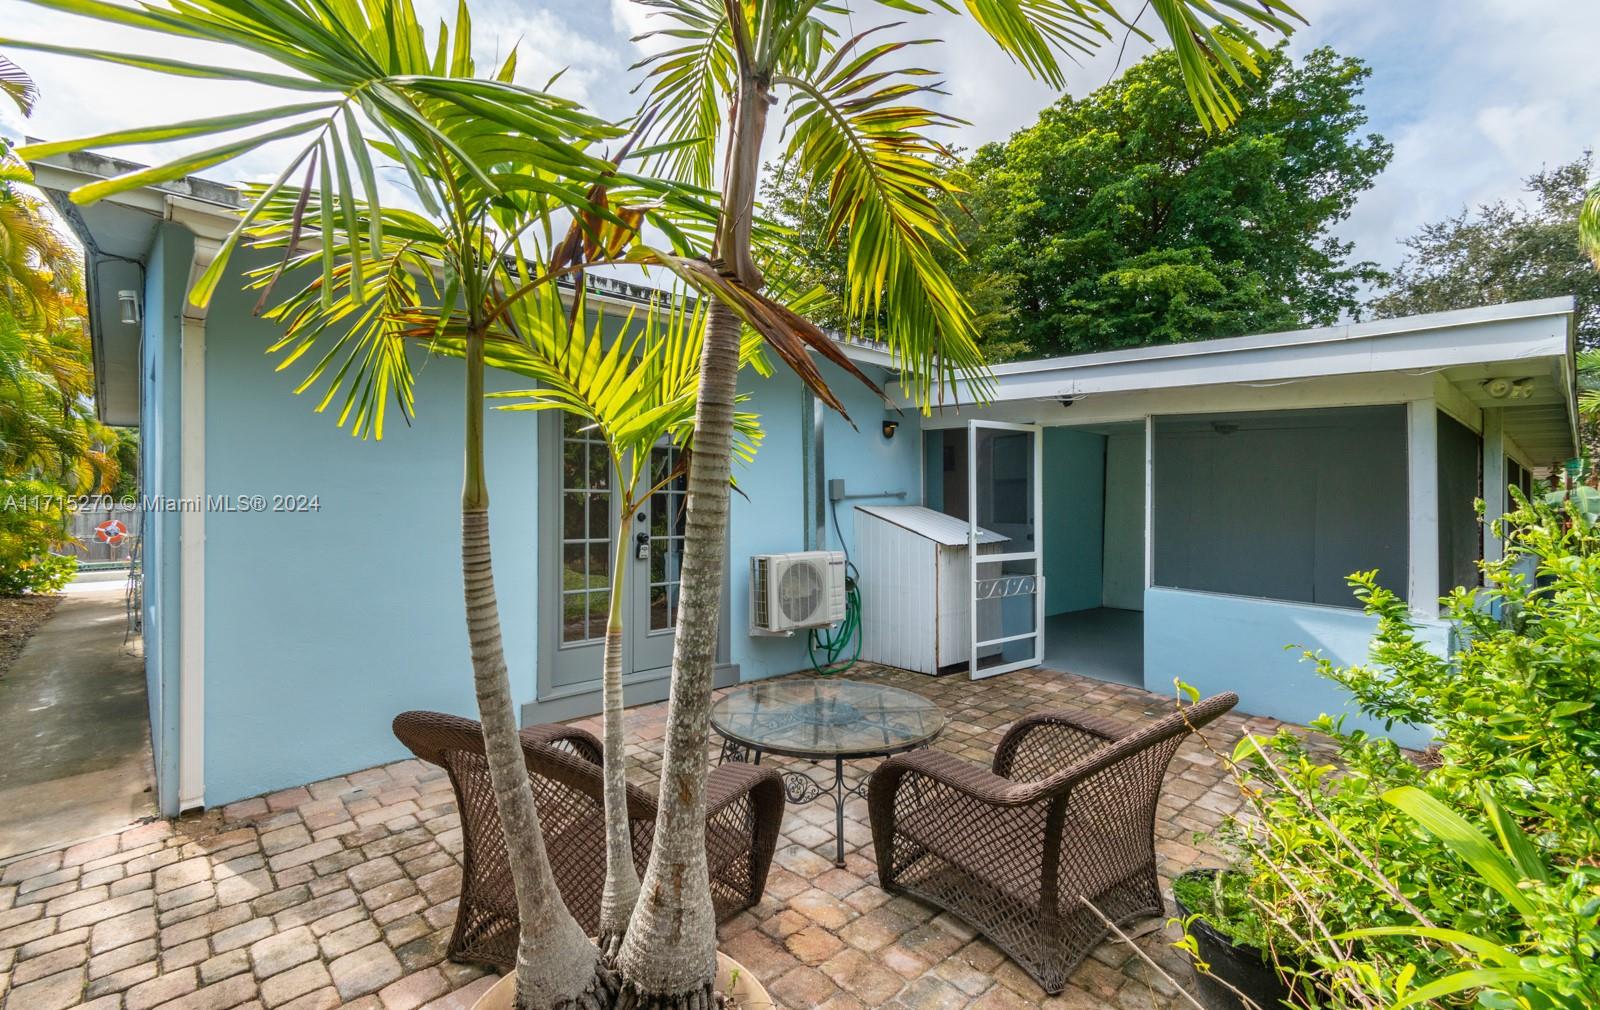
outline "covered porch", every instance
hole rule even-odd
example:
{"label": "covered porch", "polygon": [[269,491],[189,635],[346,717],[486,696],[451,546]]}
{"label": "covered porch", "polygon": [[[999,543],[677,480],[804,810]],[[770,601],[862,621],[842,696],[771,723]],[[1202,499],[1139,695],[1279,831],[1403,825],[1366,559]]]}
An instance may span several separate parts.
{"label": "covered porch", "polygon": [[[999,365],[986,403],[939,410],[924,422],[924,501],[931,507],[1006,537],[1004,565],[977,558],[978,625],[996,576],[1039,578],[1034,596],[1004,600],[1004,627],[990,635],[974,625],[976,676],[985,672],[984,638],[1003,644],[1006,670],[1027,661],[1162,693],[1179,677],[1207,693],[1236,690],[1244,710],[1302,722],[1347,709],[1344,696],[1299,658],[1303,648],[1347,665],[1363,661],[1373,625],[1345,581],[1353,572],[1377,570],[1379,583],[1405,600],[1425,639],[1443,646],[1451,631],[1439,619],[1438,598],[1458,586],[1476,585],[1478,561],[1498,557],[1503,546],[1478,520],[1474,502],[1482,497],[1492,519],[1509,510],[1511,486],[1529,494],[1540,476],[1575,452],[1572,302],[1551,299],[1399,319]],[[1420,730],[1391,734],[1411,746],[1425,742]],[[953,398],[969,403],[979,391],[960,389]]]}

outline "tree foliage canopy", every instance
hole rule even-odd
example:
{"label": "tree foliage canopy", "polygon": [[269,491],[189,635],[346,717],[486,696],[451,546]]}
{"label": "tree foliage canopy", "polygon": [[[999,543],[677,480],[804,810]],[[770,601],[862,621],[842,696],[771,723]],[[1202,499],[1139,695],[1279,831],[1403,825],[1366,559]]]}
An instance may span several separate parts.
{"label": "tree foliage canopy", "polygon": [[1586,152],[1569,163],[1533,173],[1525,181],[1531,201],[1496,201],[1427,225],[1404,242],[1408,255],[1393,275],[1389,289],[1371,302],[1372,311],[1382,318],[1557,296],[1575,296],[1577,303],[1577,335],[1580,348],[1600,348],[1600,274],[1579,246],[1579,219],[1587,182],[1594,169],[1592,154]]}

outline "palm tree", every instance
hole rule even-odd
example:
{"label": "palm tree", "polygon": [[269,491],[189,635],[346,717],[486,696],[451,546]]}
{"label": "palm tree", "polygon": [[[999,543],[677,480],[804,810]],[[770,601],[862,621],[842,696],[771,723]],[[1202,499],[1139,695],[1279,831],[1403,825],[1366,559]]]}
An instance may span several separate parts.
{"label": "palm tree", "polygon": [[90,403],[92,384],[89,341],[84,330],[84,289],[77,253],[52,226],[43,201],[14,184],[28,181],[29,173],[0,146],[0,475],[28,475],[51,482],[72,493],[98,492],[110,487],[119,472],[116,463],[101,447],[114,440],[110,432],[95,419]]}
{"label": "palm tree", "polygon": [[[647,506],[652,495],[683,478],[689,460],[700,356],[698,352],[705,303],[670,297],[664,310],[654,306],[644,312],[642,326],[635,326],[636,314],[630,313],[619,335],[607,338],[603,316],[586,329],[585,293],[581,285],[566,320],[520,320],[520,329],[531,336],[527,343],[496,349],[494,365],[539,383],[538,388],[490,394],[519,401],[504,410],[559,410],[598,434],[608,453],[623,516]],[[616,956],[640,893],[627,810],[622,675],[626,557],[631,545],[628,537],[618,536],[610,572],[609,605],[603,652],[603,764],[607,867],[600,912],[599,947],[608,959]],[[755,414],[737,414],[735,455],[751,460],[762,436]],[[758,341],[746,339],[741,364],[757,357]],[[560,310],[554,303],[525,305],[520,312]],[[664,446],[673,450],[662,454],[664,465],[657,465],[657,451]]]}
{"label": "palm tree", "polygon": [[[980,396],[985,385],[969,304],[941,267],[937,251],[959,246],[939,202],[953,187],[936,162],[946,151],[927,131],[957,122],[916,102],[938,88],[927,69],[896,65],[906,49],[931,41],[895,34],[896,24],[881,24],[844,38],[839,23],[861,17],[825,0],[637,0],[664,23],[653,35],[665,46],[639,63],[647,70],[644,104],[654,115],[652,138],[676,143],[661,157],[665,167],[699,186],[712,186],[717,148],[723,151],[713,261],[730,288],[756,293],[764,285],[753,238],[762,146],[774,113],[781,117],[789,162],[807,184],[829,192],[831,235],[848,235],[846,319],[887,343],[908,377],[902,380],[924,407],[963,378]],[[721,301],[707,312],[695,432],[680,603],[655,840],[641,898],[618,960],[630,997],[644,1008],[707,1000],[713,975],[715,937],[703,839],[705,763],[715,640],[727,527],[729,452],[741,320]],[[1201,0],[1150,0],[1178,52],[1192,99],[1209,128],[1227,125],[1237,107],[1228,86],[1253,70],[1263,49],[1252,28],[1288,33],[1294,12],[1281,0],[1212,3]],[[1121,30],[1136,31],[1109,2],[1070,0],[878,0],[898,17],[964,10],[1014,61],[1055,86],[1064,83],[1058,53],[1090,52]]]}

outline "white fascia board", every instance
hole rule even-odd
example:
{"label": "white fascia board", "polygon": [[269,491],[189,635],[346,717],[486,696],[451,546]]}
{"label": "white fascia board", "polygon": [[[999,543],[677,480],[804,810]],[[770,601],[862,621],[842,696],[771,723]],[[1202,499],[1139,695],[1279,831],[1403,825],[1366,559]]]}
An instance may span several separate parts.
{"label": "white fascia board", "polygon": [[[34,184],[38,189],[69,193],[82,186],[104,180],[104,177],[68,167],[41,161],[30,164]],[[159,216],[163,213],[167,195],[149,187],[143,187],[113,194],[104,198],[105,202],[135,209]]]}
{"label": "white fascia board", "polygon": [[[1056,397],[1234,383],[1266,382],[1378,372],[1431,370],[1462,365],[1540,357],[1559,359],[1569,354],[1572,301],[1567,297],[1468,310],[1297,331],[1004,364],[993,367],[993,401]],[[967,389],[960,388],[959,399],[970,401]]]}

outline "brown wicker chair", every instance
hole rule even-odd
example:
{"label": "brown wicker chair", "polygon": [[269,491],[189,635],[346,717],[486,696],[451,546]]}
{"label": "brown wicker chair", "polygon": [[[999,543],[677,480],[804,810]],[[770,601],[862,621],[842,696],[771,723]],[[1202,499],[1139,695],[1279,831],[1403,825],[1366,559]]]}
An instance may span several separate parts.
{"label": "brown wicker chair", "polygon": [[[479,722],[435,712],[410,711],[397,716],[392,727],[402,743],[423,760],[447,770],[455,790],[464,836],[463,886],[455,929],[446,955],[452,960],[492,965],[508,971],[515,965],[518,915],[498,812],[489,778]],[[601,745],[595,737],[579,728],[537,724],[521,730],[522,745],[555,878],[569,910],[589,934],[597,930],[605,863]],[[707,783],[707,843],[711,893],[719,921],[755,903],[761,898],[775,848],[785,803],[781,778],[774,769],[731,763],[711,769]],[[635,865],[642,873],[653,843],[656,800],[648,791],[629,784],[628,801]]]}
{"label": "brown wicker chair", "polygon": [[1236,705],[1237,696],[1221,694],[1132,732],[1120,732],[1106,723],[1063,712],[1039,713],[1013,724],[997,748],[992,771],[934,749],[892,756],[873,772],[869,786],[869,808],[880,882],[886,891],[914,895],[964,918],[1006,952],[1049,993],[1060,993],[1071,973],[1110,931],[1079,899],[1086,898],[1114,923],[1163,912],[1153,848],[1156,803],[1167,766],[1191,726],[1204,726]]}

